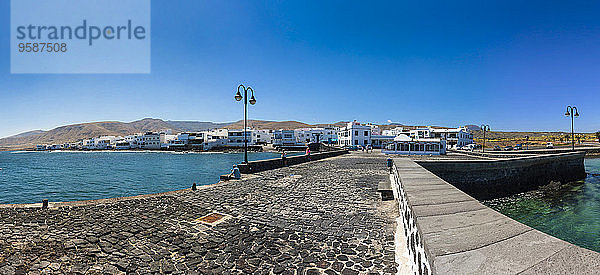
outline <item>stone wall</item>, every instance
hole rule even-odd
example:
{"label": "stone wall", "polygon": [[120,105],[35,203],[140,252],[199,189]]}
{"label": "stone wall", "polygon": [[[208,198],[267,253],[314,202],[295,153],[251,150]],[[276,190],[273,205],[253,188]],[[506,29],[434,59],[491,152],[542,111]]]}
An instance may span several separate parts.
{"label": "stone wall", "polygon": [[479,200],[491,199],[527,191],[533,190],[542,185],[546,185],[551,181],[569,182],[585,178],[586,174],[584,166],[584,152],[565,153],[496,160],[457,160],[415,161],[420,165],[461,190]]}
{"label": "stone wall", "polygon": [[[276,159],[271,159],[255,161],[252,161],[246,164],[239,164],[238,167],[241,173],[246,174],[259,172],[283,167],[284,166],[283,162],[281,158],[274,158]],[[348,153],[348,151],[342,150],[336,150],[338,151],[333,151],[316,153],[312,153],[309,157],[305,155],[295,156],[288,156],[286,160],[286,166],[294,165],[310,161],[318,160],[331,157],[342,155]]]}

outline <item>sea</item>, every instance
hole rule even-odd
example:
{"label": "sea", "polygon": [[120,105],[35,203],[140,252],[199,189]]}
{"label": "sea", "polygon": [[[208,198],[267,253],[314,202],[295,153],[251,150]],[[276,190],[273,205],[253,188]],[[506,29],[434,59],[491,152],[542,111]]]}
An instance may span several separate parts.
{"label": "sea", "polygon": [[[194,182],[200,185],[204,185],[217,183],[221,174],[229,173],[233,165],[243,162],[243,153],[230,153],[210,152],[192,153],[152,151],[13,151],[11,152],[0,152],[0,204],[29,203],[37,203],[45,199],[54,202],[97,199],[149,194],[189,188]],[[280,154],[272,152],[248,152],[249,161],[275,158],[279,158]]]}
{"label": "sea", "polygon": [[584,180],[565,184],[559,189],[552,191],[535,191],[527,192],[508,197],[482,202],[486,205],[520,222],[553,236],[588,249],[600,252],[600,158],[585,159],[585,168],[588,175]]}

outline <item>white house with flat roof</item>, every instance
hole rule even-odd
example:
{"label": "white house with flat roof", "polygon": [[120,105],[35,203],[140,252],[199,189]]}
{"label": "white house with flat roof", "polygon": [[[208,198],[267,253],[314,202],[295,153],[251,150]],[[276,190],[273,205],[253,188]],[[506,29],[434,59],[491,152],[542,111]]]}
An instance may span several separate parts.
{"label": "white house with flat roof", "polygon": [[395,128],[387,130],[383,130],[382,133],[382,135],[389,136],[397,136],[401,134],[408,134],[409,132],[408,130],[404,130],[403,127],[395,127]]}
{"label": "white house with flat roof", "polygon": [[256,133],[252,130],[248,129],[246,130],[228,130],[228,141],[227,146],[232,147],[243,147],[245,144],[244,140],[245,138],[248,146],[252,146],[256,145]]}
{"label": "white house with flat roof", "polygon": [[296,135],[296,131],[294,130],[275,130],[273,136],[273,146],[277,147],[286,146],[298,146],[298,141]]}
{"label": "white house with flat roof", "polygon": [[396,154],[419,155],[441,155],[446,154],[446,140],[441,139],[437,138],[421,138],[417,139],[403,134],[396,136],[392,142],[386,144],[384,148],[382,149],[382,153],[387,154]]}
{"label": "white house with flat roof", "polygon": [[331,144],[336,142],[338,138],[338,132],[339,128],[335,127],[327,127],[323,128],[310,128],[300,129],[296,131],[304,135],[304,141],[306,144],[311,143],[327,143]]}
{"label": "white house with flat roof", "polygon": [[160,134],[158,133],[150,132],[146,132],[142,137],[142,143],[141,148],[144,149],[153,150],[157,150],[161,148],[160,141]]}
{"label": "white house with flat roof", "polygon": [[371,137],[372,135],[371,131],[371,127],[367,125],[362,125],[356,121],[348,123],[346,127],[341,128],[338,132],[338,146],[353,146],[355,145],[366,146],[371,144]]}
{"label": "white house with flat roof", "polygon": [[253,134],[255,135],[256,143],[259,144],[270,144],[273,142],[274,130],[253,130]]}
{"label": "white house with flat roof", "polygon": [[443,139],[447,141],[447,146],[451,148],[454,147],[462,147],[474,143],[473,138],[473,134],[465,127],[458,127],[460,128],[442,129],[430,129],[430,138],[438,138]]}

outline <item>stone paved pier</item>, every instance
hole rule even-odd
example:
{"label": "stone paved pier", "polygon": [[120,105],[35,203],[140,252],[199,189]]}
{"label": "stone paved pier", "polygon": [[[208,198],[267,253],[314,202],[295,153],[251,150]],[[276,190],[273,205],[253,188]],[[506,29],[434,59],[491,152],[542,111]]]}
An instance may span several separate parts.
{"label": "stone paved pier", "polygon": [[[354,154],[257,173],[241,181],[232,181],[198,189],[119,200],[103,200],[84,203],[50,204],[50,209],[44,210],[21,207],[0,207],[0,274],[38,274],[43,273],[105,274],[200,273],[229,274],[249,273],[262,274],[369,274],[395,273],[397,269],[394,251],[394,230],[398,209],[395,201],[382,201],[377,191],[378,183],[389,178],[383,159]],[[225,215],[210,226],[197,219],[215,212]]]}

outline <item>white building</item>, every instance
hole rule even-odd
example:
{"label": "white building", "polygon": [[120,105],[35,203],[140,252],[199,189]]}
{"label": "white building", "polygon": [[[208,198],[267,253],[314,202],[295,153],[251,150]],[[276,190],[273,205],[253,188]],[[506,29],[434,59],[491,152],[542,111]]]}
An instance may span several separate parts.
{"label": "white building", "polygon": [[194,149],[199,150],[203,149],[203,144],[207,135],[207,132],[187,132],[183,133],[179,133],[176,137],[176,141],[171,142],[172,147],[169,149],[180,148],[183,143],[183,148],[188,149]]}
{"label": "white building", "polygon": [[259,144],[269,144],[273,143],[274,131],[275,130],[253,130],[253,135],[255,135],[256,143]]}
{"label": "white building", "polygon": [[446,140],[441,139],[437,138],[425,138],[415,139],[405,135],[401,134],[394,138],[393,142],[386,144],[384,148],[382,149],[382,153],[387,154],[397,154],[420,155],[441,155],[446,154]]}
{"label": "white building", "polygon": [[371,142],[372,148],[378,148],[378,149],[382,148],[387,144],[394,141],[394,138],[397,136],[389,135],[372,135],[371,138]]}
{"label": "white building", "polygon": [[322,128],[321,134],[319,138],[318,142],[329,144],[337,144],[338,138],[338,134],[339,128],[337,127],[324,127],[326,128]]}
{"label": "white building", "polygon": [[369,126],[371,129],[371,135],[382,135],[382,131],[379,127],[378,125],[370,124],[372,123],[367,123],[366,126]]}
{"label": "white building", "polygon": [[166,132],[161,132],[160,135],[160,145],[161,149],[169,149],[169,144],[175,144],[173,143],[176,139],[177,141],[177,135],[170,134],[164,133]]}
{"label": "white building", "polygon": [[115,141],[114,149],[117,150],[127,150],[131,149],[131,144],[124,138],[120,138]]}
{"label": "white building", "polygon": [[141,137],[141,147],[142,149],[153,150],[158,150],[161,148],[160,141],[160,133],[148,132]]}
{"label": "white building", "polygon": [[211,137],[203,143],[203,150],[210,150],[210,149],[226,147],[228,144],[229,139],[219,136],[213,136],[215,137]]}
{"label": "white building", "polygon": [[129,143],[130,150],[131,149],[140,149],[144,146],[142,146],[143,140],[144,135],[141,133],[137,133],[137,134],[125,136],[124,138],[125,142]]}
{"label": "white building", "polygon": [[401,127],[397,127],[392,129],[382,131],[382,135],[389,136],[397,136],[401,134],[409,134],[410,131],[406,130],[405,130]]}
{"label": "white building", "polygon": [[95,149],[95,142],[94,138],[90,138],[92,139],[84,139],[82,142],[82,149],[92,150]]}
{"label": "white building", "polygon": [[431,135],[432,138],[439,138],[447,140],[447,146],[451,148],[454,147],[462,147],[466,145],[474,143],[473,138],[473,134],[465,127],[458,127],[460,128],[444,129],[433,129]]}
{"label": "white building", "polygon": [[214,129],[209,131],[209,134],[214,137],[215,136],[226,138],[228,137],[228,129]]}
{"label": "white building", "polygon": [[272,142],[273,146],[278,147],[302,147],[306,146],[311,143],[336,143],[338,139],[338,128],[328,127],[326,128],[307,128],[291,130],[278,130],[274,131],[273,136]]}
{"label": "white building", "polygon": [[246,129],[248,130],[229,130],[228,133],[228,141],[227,146],[232,147],[243,147],[245,144],[244,140],[245,138],[248,146],[252,146],[256,145],[257,140],[256,137],[257,136],[254,130]]}
{"label": "white building", "polygon": [[346,127],[341,128],[338,132],[338,145],[341,146],[356,146],[354,145],[366,146],[371,144],[371,132],[372,128],[367,125],[362,125],[356,121],[348,123]]}
{"label": "white building", "polygon": [[412,130],[405,130],[400,127],[389,130],[384,130],[382,133],[385,135],[394,136],[398,136],[405,135],[410,137],[416,140],[423,139],[429,139],[429,138],[446,140],[447,146],[448,148],[457,147],[461,147],[473,143],[473,136],[468,129],[464,127],[444,129],[428,127],[419,128]]}
{"label": "white building", "polygon": [[94,139],[94,147],[93,149],[99,150],[103,150],[112,149],[115,143],[118,138],[114,136],[102,136]]}
{"label": "white building", "polygon": [[274,147],[289,146],[298,146],[298,144],[296,136],[296,131],[294,130],[275,130],[274,133],[273,138],[273,142],[272,142]]}
{"label": "white building", "polygon": [[297,139],[297,142],[306,145],[310,143],[336,143],[338,139],[338,128],[330,127],[325,128],[311,128],[299,129],[295,130],[295,134]]}

